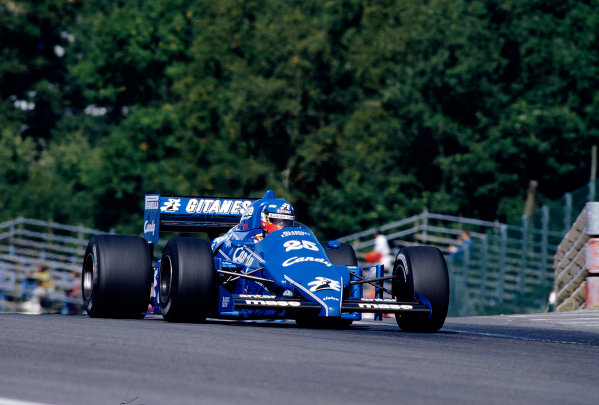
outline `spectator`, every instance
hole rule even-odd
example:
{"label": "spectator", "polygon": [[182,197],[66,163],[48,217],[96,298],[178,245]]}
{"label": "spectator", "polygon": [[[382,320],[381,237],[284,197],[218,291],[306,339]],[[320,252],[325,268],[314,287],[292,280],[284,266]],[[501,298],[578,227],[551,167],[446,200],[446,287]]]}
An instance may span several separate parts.
{"label": "spectator", "polygon": [[32,295],[36,285],[36,281],[33,276],[34,273],[33,270],[29,270],[21,285],[21,302],[29,301],[32,297]]}
{"label": "spectator", "polygon": [[378,264],[384,265],[385,272],[389,272],[393,270],[392,267],[393,257],[392,257],[387,238],[381,231],[377,229],[375,233],[374,247],[374,251],[380,254],[380,258]]}
{"label": "spectator", "polygon": [[[385,273],[390,274],[393,269],[393,257],[386,237],[378,228],[375,232],[374,245],[374,249],[366,254],[365,258],[368,263],[374,265],[383,265]],[[373,286],[365,285],[365,289],[364,296],[367,297],[373,298],[375,293]],[[368,278],[374,277],[374,274],[369,274]]]}
{"label": "spectator", "polygon": [[470,232],[466,231],[462,231],[460,235],[461,243],[457,246],[453,245],[449,246],[448,250],[450,254],[451,259],[465,260],[473,243],[471,239]]}
{"label": "spectator", "polygon": [[72,273],[72,286],[70,290],[66,292],[65,297],[62,313],[64,315],[75,315],[81,313],[81,282],[79,277],[76,273]]}
{"label": "spectator", "polygon": [[48,269],[45,265],[40,264],[36,272],[31,277],[35,283],[35,287],[31,295],[27,300],[23,302],[23,308],[24,312],[37,314],[42,313],[44,309],[49,309],[51,305],[50,296],[54,289],[54,284]]}

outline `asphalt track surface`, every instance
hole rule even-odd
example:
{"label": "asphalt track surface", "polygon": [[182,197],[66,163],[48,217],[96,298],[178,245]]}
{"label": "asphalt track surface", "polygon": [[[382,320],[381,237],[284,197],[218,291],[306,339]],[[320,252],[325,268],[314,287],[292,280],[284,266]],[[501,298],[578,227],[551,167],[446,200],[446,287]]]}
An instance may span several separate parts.
{"label": "asphalt track surface", "polygon": [[414,334],[401,332],[393,320],[360,322],[345,330],[325,330],[303,329],[290,322],[232,322],[214,321],[203,324],[170,324],[159,318],[140,320],[93,319],[82,316],[0,314],[0,404],[384,404],[599,404],[599,310],[578,312],[512,316],[449,318],[441,331],[433,334]]}

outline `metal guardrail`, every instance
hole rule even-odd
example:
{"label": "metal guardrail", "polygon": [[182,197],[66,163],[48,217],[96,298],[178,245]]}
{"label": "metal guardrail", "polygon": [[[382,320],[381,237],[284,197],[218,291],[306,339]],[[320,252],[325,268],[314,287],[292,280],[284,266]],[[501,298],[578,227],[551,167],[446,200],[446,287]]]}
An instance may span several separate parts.
{"label": "metal guardrail", "polygon": [[[18,218],[0,224],[0,311],[31,312],[61,312],[75,310],[81,301],[78,289],[84,251],[90,237],[102,231],[81,226],[75,226],[24,218]],[[47,270],[44,274],[45,287],[41,287],[38,270],[43,267]]]}

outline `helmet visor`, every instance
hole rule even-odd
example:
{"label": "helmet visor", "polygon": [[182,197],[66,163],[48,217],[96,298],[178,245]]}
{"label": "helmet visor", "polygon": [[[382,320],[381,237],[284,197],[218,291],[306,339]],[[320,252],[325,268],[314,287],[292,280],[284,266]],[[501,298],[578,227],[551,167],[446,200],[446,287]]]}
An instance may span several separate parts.
{"label": "helmet visor", "polygon": [[268,217],[268,222],[283,227],[288,227],[293,226],[294,222],[294,216],[292,215],[270,213]]}

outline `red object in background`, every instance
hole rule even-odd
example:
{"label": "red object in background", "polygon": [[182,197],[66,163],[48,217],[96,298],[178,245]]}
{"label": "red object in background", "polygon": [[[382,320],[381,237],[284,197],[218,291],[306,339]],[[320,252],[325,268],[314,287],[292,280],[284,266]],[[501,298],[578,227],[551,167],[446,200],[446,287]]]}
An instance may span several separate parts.
{"label": "red object in background", "polygon": [[586,248],[585,266],[588,272],[588,277],[586,277],[586,283],[585,290],[586,295],[585,299],[586,309],[595,308],[599,307],[599,238],[592,237],[587,241]]}
{"label": "red object in background", "polygon": [[378,252],[372,251],[370,252],[368,252],[365,256],[365,260],[370,264],[374,264],[379,262],[382,257],[382,254]]}
{"label": "red object in background", "polygon": [[586,277],[585,294],[586,292],[585,301],[585,305],[587,309],[597,309],[599,306],[599,277],[593,276],[589,276],[591,277]]}

